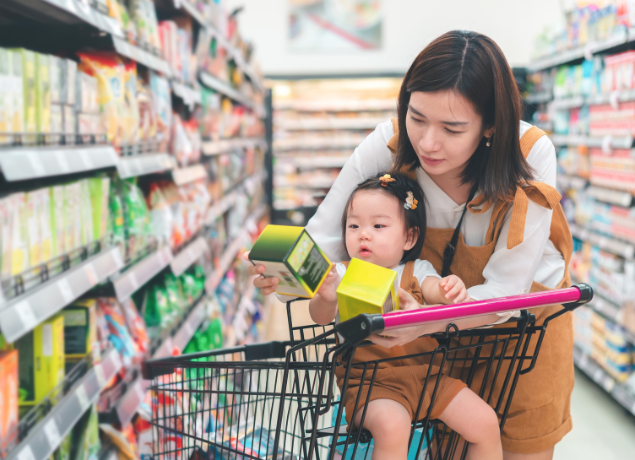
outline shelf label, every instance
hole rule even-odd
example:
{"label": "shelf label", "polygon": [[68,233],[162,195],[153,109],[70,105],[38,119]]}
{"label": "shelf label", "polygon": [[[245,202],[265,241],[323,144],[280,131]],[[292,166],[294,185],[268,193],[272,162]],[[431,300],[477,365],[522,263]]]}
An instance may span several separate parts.
{"label": "shelf label", "polygon": [[58,281],[57,285],[60,291],[62,297],[65,304],[68,304],[74,300],[76,296],[74,295],[73,291],[66,278],[62,278],[62,279]]}
{"label": "shelf label", "polygon": [[94,264],[90,263],[85,267],[86,271],[91,287],[95,286],[98,282],[98,278],[93,265]]}
{"label": "shelf label", "polygon": [[26,444],[16,456],[17,460],[36,460],[31,448],[30,445]]}
{"label": "shelf label", "polygon": [[100,389],[104,388],[107,382],[101,363],[94,366],[94,369],[97,380]]}
{"label": "shelf label", "polygon": [[90,152],[86,150],[79,150],[78,152],[86,170],[92,170],[94,167],[93,161]]}
{"label": "shelf label", "polygon": [[166,262],[164,254],[162,250],[160,250],[157,254],[157,258],[160,265],[160,266],[164,267],[166,264]]}
{"label": "shelf label", "polygon": [[64,174],[65,174],[69,173],[71,169],[67,160],[65,152],[60,150],[55,150],[54,152],[60,171]]}
{"label": "shelf label", "polygon": [[62,438],[59,432],[58,428],[54,419],[50,419],[43,427],[45,435],[49,443],[49,445],[52,449],[56,449],[61,443]]}
{"label": "shelf label", "polygon": [[77,398],[82,412],[84,412],[89,408],[91,404],[88,398],[84,385],[81,385],[76,389],[75,394]]}
{"label": "shelf label", "polygon": [[14,310],[21,321],[25,330],[29,331],[36,327],[38,323],[37,318],[27,300],[23,300],[13,306],[13,310]]}
{"label": "shelf label", "polygon": [[136,274],[137,273],[133,271],[131,272],[130,272],[128,276],[130,283],[132,286],[132,290],[133,292],[137,290],[139,287],[139,283]]}
{"label": "shelf label", "polygon": [[29,162],[36,176],[44,176],[46,173],[42,160],[37,153],[30,152],[26,154],[26,155]]}
{"label": "shelf label", "polygon": [[112,253],[113,259],[118,270],[124,266],[120,251],[117,247]]}

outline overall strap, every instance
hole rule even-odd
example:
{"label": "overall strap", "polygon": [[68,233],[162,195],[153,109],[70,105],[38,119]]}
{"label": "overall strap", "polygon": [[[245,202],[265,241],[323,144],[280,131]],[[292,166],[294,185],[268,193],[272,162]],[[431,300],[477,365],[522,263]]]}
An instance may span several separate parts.
{"label": "overall strap", "polygon": [[450,273],[450,268],[455,254],[461,227],[464,218],[470,202],[471,202],[475,195],[477,186],[474,186],[471,191],[458,223],[455,229],[452,237],[450,241],[447,245],[444,251],[443,263],[442,268],[441,276],[444,277],[448,276]]}
{"label": "overall strap", "polygon": [[414,276],[414,269],[415,261],[407,261],[402,273],[400,285],[401,288],[408,291],[412,283]]}

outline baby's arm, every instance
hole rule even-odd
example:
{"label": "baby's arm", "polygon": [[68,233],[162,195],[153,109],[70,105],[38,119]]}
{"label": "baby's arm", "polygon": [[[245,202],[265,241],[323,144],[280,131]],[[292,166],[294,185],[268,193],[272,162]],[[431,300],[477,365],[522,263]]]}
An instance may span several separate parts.
{"label": "baby's arm", "polygon": [[337,314],[337,298],[336,291],[340,281],[340,278],[334,265],[315,296],[310,300],[309,307],[310,315],[314,322],[320,325],[326,325],[331,323],[335,318]]}
{"label": "baby's arm", "polygon": [[429,276],[425,278],[421,285],[422,293],[427,304],[453,304],[465,302],[470,300],[466,287],[462,280],[455,275],[450,275],[444,278],[438,278],[433,276]]}

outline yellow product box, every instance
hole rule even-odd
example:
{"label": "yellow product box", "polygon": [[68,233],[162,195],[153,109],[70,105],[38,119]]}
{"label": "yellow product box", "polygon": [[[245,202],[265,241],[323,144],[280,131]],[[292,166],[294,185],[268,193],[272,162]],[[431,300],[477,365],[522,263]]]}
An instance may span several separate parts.
{"label": "yellow product box", "polygon": [[268,225],[263,231],[253,247],[249,255],[251,261],[255,264],[260,264],[266,266],[265,277],[276,277],[280,280],[276,293],[283,295],[290,295],[299,297],[312,298],[326,277],[331,267],[331,263],[323,252],[318,247],[304,228],[300,227],[273,225]]}
{"label": "yellow product box", "polygon": [[337,291],[338,308],[341,321],[345,321],[363,313],[372,314],[382,314],[399,309],[399,299],[395,289],[395,282],[397,275],[396,271],[354,258],[350,262],[346,272],[339,285]]}
{"label": "yellow product box", "polygon": [[98,342],[97,334],[96,317],[96,301],[92,298],[91,300],[79,301],[70,306],[66,307],[62,312],[64,319],[64,353],[66,358],[82,358],[92,353],[94,348]]}
{"label": "yellow product box", "polygon": [[22,66],[23,99],[24,121],[24,132],[33,133],[37,132],[36,99],[36,56],[34,52],[26,49],[15,50],[20,53]]}
{"label": "yellow product box", "polygon": [[100,240],[106,236],[108,226],[109,214],[109,201],[110,179],[106,177],[87,178],[90,195],[90,202],[92,214],[93,240]]}
{"label": "yellow product box", "polygon": [[15,346],[19,354],[19,384],[21,392],[20,399],[20,406],[31,406],[37,404],[63,381],[65,373],[64,342],[64,316],[58,315],[44,322],[15,342]]}
{"label": "yellow product box", "polygon": [[49,262],[53,257],[53,243],[51,219],[50,198],[49,188],[45,188],[37,191],[37,199],[39,200],[38,211],[41,246],[41,254],[42,262]]}
{"label": "yellow product box", "polygon": [[35,191],[26,193],[27,224],[29,263],[29,267],[36,267],[42,263],[42,245],[40,225],[41,201],[38,191]]}
{"label": "yellow product box", "polygon": [[37,131],[41,133],[51,133],[51,108],[50,73],[50,59],[49,55],[36,53],[36,123]]}
{"label": "yellow product box", "polygon": [[81,217],[80,200],[81,186],[79,182],[75,182],[64,185],[64,206],[65,240],[65,248],[68,253],[80,247],[82,243],[82,236]]}
{"label": "yellow product box", "polygon": [[9,198],[11,229],[11,275],[16,275],[25,271],[29,266],[28,237],[28,215],[26,203],[26,194],[21,192],[11,195]]}
{"label": "yellow product box", "polygon": [[18,401],[18,353],[15,349],[14,351],[0,352],[0,376],[2,376],[2,385],[0,385],[0,451],[8,451],[17,441],[17,433],[16,429],[19,420]]}
{"label": "yellow product box", "polygon": [[81,238],[81,245],[86,245],[90,243],[94,240],[93,225],[93,216],[91,202],[91,198],[88,179],[79,180],[80,188],[80,206]]}
{"label": "yellow product box", "polygon": [[52,233],[52,248],[53,257],[57,257],[66,253],[65,243],[66,245],[65,232],[66,230],[64,218],[64,186],[58,185],[49,188],[49,193],[50,217]]}
{"label": "yellow product box", "polygon": [[[8,50],[0,48],[0,133],[6,133],[11,131],[10,126],[11,99],[9,86],[10,76],[10,59]],[[10,142],[10,139],[0,134],[0,144],[4,144]]]}

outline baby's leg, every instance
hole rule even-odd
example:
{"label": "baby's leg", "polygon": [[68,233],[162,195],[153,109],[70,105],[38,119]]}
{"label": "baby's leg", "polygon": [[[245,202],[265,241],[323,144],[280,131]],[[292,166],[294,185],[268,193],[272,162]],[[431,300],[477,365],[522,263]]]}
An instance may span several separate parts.
{"label": "baby's leg", "polygon": [[[367,406],[366,414],[364,420],[364,428],[370,431],[374,440],[374,447],[372,460],[381,460],[385,459],[406,460],[408,452],[408,444],[411,426],[411,417],[408,411],[403,405],[396,401],[388,399],[378,399],[370,402]],[[354,422],[356,427],[359,427],[363,411],[361,407],[357,413]]]}
{"label": "baby's leg", "polygon": [[470,444],[467,455],[467,460],[502,460],[503,458],[498,419],[493,409],[476,394],[468,388],[463,388],[449,404],[438,418],[458,433]]}

